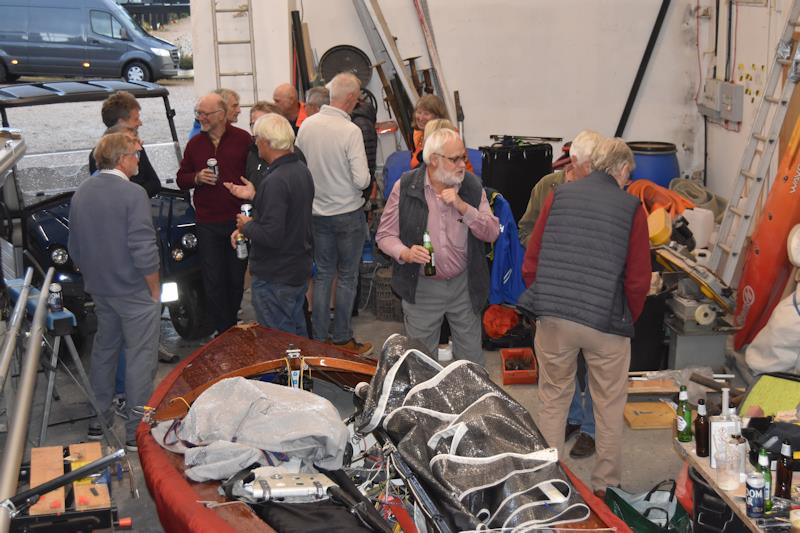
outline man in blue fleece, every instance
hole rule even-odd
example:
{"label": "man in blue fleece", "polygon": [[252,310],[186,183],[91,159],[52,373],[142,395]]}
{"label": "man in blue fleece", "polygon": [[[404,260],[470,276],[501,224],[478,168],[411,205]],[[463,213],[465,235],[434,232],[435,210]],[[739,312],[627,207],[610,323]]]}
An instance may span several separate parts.
{"label": "man in blue fleece", "polygon": [[[114,389],[114,379],[120,351],[124,349],[127,361],[125,377],[128,406],[128,419],[126,423],[126,449],[136,451],[135,431],[141,417],[134,414],[130,408],[145,405],[152,393],[156,372],[161,310],[160,297],[159,258],[149,199],[143,188],[128,179],[138,173],[139,153],[136,144],[125,133],[114,133],[102,137],[95,147],[94,154],[100,171],[83,182],[72,197],[70,216],[69,254],[83,275],[85,289],[93,298],[98,324],[91,355],[90,383],[105,421],[110,426],[113,421],[111,406]],[[89,425],[89,438],[99,439],[103,435],[98,421]]]}

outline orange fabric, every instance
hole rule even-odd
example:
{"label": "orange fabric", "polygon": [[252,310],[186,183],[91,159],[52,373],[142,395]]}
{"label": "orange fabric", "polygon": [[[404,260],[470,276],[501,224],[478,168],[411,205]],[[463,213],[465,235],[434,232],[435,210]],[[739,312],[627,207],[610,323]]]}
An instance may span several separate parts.
{"label": "orange fabric", "polygon": [[492,304],[485,311],[483,317],[483,325],[487,335],[492,338],[500,338],[519,323],[519,315],[511,308],[496,304]]}
{"label": "orange fabric", "polygon": [[673,219],[682,214],[684,210],[694,208],[695,204],[689,200],[675,192],[646,179],[639,179],[631,183],[627,189],[628,193],[640,199],[645,211],[649,214],[660,207],[666,209]]}
{"label": "orange fabric", "polygon": [[423,131],[418,129],[414,129],[413,133],[413,137],[414,149],[411,154],[410,165],[411,170],[419,166],[419,162],[418,155],[422,152],[423,146],[422,142],[424,133]]}
{"label": "orange fabric", "polygon": [[298,128],[300,127],[302,123],[308,116],[306,111],[304,102],[299,102],[299,109],[297,117],[294,125]]}
{"label": "orange fabric", "polygon": [[[423,151],[423,138],[424,132],[416,128],[413,133],[414,150],[412,151],[410,161],[410,169],[414,169],[418,167],[420,163],[420,158],[417,156]],[[466,170],[474,174],[474,168],[469,159],[466,160]]]}

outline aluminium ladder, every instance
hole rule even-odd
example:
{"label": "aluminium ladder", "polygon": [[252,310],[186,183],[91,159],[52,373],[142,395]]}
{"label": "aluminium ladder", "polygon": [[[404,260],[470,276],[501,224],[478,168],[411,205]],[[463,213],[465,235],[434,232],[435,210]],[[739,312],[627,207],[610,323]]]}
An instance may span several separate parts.
{"label": "aluminium ladder", "polygon": [[[250,108],[258,99],[258,93],[256,67],[256,62],[253,25],[252,0],[247,0],[239,6],[234,8],[217,8],[217,0],[210,0],[211,6],[215,72],[217,88],[223,88],[222,79],[226,77],[250,77],[252,86],[252,97],[244,103],[240,103],[241,108]],[[232,45],[245,45],[249,45],[250,55],[250,70],[236,71],[222,71],[220,63],[220,48]],[[218,25],[218,14],[231,14],[235,16],[246,16],[248,20],[248,34],[246,39],[219,40]]]}
{"label": "aluminium ladder", "polygon": [[[725,283],[730,286],[736,273],[758,200],[760,196],[792,93],[800,76],[800,49],[794,36],[800,16],[800,0],[794,0],[791,5],[784,30],[778,43],[774,60],[770,68],[769,75],[742,158],[737,179],[720,228],[717,242],[713,249],[708,267]],[[789,74],[782,88],[779,83],[784,67],[788,67]]]}

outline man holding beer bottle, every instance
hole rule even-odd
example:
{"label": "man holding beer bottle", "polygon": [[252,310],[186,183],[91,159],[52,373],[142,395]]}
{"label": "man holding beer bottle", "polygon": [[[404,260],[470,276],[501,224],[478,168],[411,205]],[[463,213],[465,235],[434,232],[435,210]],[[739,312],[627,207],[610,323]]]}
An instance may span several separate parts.
{"label": "man holding beer bottle", "polygon": [[211,323],[217,333],[221,333],[236,324],[243,293],[244,275],[248,263],[237,258],[236,253],[230,246],[230,235],[235,230],[236,217],[240,210],[241,201],[232,195],[224,185],[225,183],[242,184],[240,177],[244,175],[247,155],[251,140],[249,133],[226,122],[227,108],[223,99],[219,94],[211,93],[200,98],[195,108],[195,115],[201,126],[201,132],[187,143],[177,176],[177,184],[182,189],[194,189],[193,203],[196,213],[198,238],[206,303]]}
{"label": "man holding beer bottle", "polygon": [[[421,341],[430,354],[436,354],[442,320],[445,315],[451,327],[454,357],[483,364],[480,313],[487,300],[490,280],[484,252],[484,243],[495,242],[500,232],[499,221],[492,213],[479,179],[465,169],[467,157],[464,145],[457,132],[447,129],[434,131],[424,143],[423,158],[427,164],[405,174],[395,184],[384,209],[376,238],[379,248],[394,259],[392,287],[402,299],[406,334]],[[433,250],[433,255],[425,245],[426,232]]]}

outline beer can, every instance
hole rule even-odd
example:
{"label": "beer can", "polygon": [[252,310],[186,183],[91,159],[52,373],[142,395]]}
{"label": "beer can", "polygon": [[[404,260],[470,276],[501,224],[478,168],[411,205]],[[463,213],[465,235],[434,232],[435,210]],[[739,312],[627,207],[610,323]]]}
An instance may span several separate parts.
{"label": "beer can", "polygon": [[62,288],[60,284],[56,283],[51,283],[49,287],[48,302],[48,306],[50,310],[54,312],[63,311],[63,307]]}
{"label": "beer can", "polygon": [[763,516],[764,510],[764,489],[765,481],[762,473],[758,471],[754,471],[749,473],[746,479],[746,512],[748,517],[755,518],[759,518]]}
{"label": "beer can", "polygon": [[252,217],[252,204],[247,203],[243,204],[242,204],[240,209],[242,214],[248,217]]}
{"label": "beer can", "polygon": [[216,177],[218,177],[219,173],[218,164],[217,160],[214,158],[209,158],[207,161],[207,167],[213,172]]}

